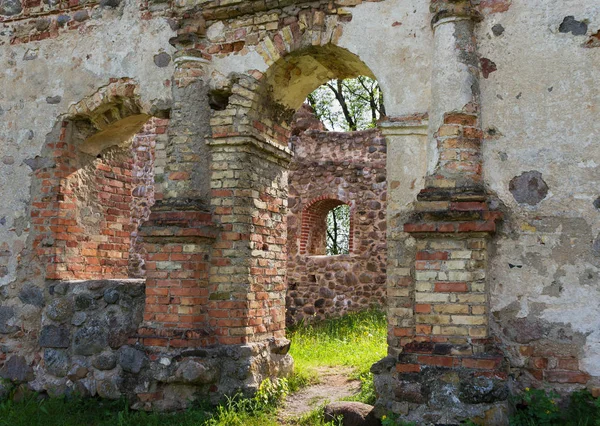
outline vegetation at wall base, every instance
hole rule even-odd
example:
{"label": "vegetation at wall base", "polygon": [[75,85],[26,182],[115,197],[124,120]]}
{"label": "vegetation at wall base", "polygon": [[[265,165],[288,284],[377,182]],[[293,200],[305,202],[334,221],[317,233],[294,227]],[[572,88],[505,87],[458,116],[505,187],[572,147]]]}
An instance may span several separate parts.
{"label": "vegetation at wall base", "polygon": [[510,426],[600,426],[600,399],[595,399],[587,389],[574,392],[570,395],[569,402],[566,408],[560,406],[560,396],[554,392],[547,392],[542,389],[534,389],[526,388],[523,393],[511,399],[516,409],[510,420]]}
{"label": "vegetation at wall base", "polygon": [[[296,360],[297,369],[296,374],[287,380],[264,381],[256,395],[249,399],[237,396],[229,399],[223,404],[215,408],[206,403],[197,403],[185,411],[174,413],[139,412],[130,410],[126,400],[113,401],[73,396],[51,398],[16,388],[8,400],[0,403],[0,426],[172,426],[275,426],[280,424],[277,419],[277,411],[281,402],[286,395],[318,380],[315,369],[320,366],[343,366],[352,367],[354,377],[360,379],[362,384],[361,392],[353,399],[369,403],[375,400],[370,366],[385,355],[386,345],[386,314],[376,311],[348,314],[342,318],[328,320],[319,324],[298,326],[288,334],[292,340],[292,353]],[[338,426],[340,421],[326,422],[323,418],[323,411],[321,407],[290,423],[299,426]]]}

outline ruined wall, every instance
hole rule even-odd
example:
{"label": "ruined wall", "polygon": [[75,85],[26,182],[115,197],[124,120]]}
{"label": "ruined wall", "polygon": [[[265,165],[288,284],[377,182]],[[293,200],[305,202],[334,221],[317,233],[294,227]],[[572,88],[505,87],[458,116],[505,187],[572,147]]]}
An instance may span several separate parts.
{"label": "ruined wall", "polygon": [[[312,321],[342,315],[349,312],[385,306],[386,230],[385,212],[386,206],[386,177],[385,172],[386,150],[385,141],[376,130],[344,133],[338,133],[319,130],[306,130],[290,140],[294,144],[295,157],[290,166],[289,182],[288,247],[287,273],[288,287],[286,302],[286,322],[291,325],[301,321]],[[315,229],[316,223],[306,223],[312,206],[320,200],[332,200],[336,203],[350,204],[350,253],[336,256],[318,255],[308,247],[302,245],[303,239],[309,238],[309,233],[321,233],[324,238],[325,229]],[[330,208],[326,208],[318,219],[324,224],[324,216]]]}
{"label": "ruined wall", "polygon": [[[232,345],[231,356],[248,361],[241,378],[223,368],[214,396],[236,386],[251,390],[262,377],[289,371],[283,328],[288,149],[291,114],[314,88],[331,78],[369,75],[377,78],[384,91],[388,119],[379,125],[387,143],[387,292],[390,358],[378,367],[380,407],[408,415],[444,406],[442,388],[420,387],[420,379],[438,381],[452,368],[456,393],[464,382],[469,390],[487,389],[486,375],[494,377],[495,395],[472,394],[465,405],[505,398],[506,383],[543,384],[565,390],[583,386],[597,389],[600,363],[598,268],[599,213],[597,121],[600,8],[596,2],[547,0],[324,1],[133,2],[21,2],[17,0],[0,2],[0,62],[0,185],[3,197],[0,211],[0,368],[41,366],[44,353],[38,338],[46,321],[44,310],[53,301],[46,278],[46,259],[56,244],[52,239],[39,239],[32,216],[34,197],[47,186],[34,175],[53,168],[51,151],[60,140],[63,121],[87,121],[104,137],[114,106],[125,121],[170,116],[167,134],[157,145],[155,167],[158,196],[147,226],[148,276],[143,322],[131,338],[146,355],[161,353],[172,363],[188,349],[217,342]],[[468,302],[469,318],[443,312],[445,300],[451,306],[485,288],[486,302]],[[120,392],[140,395],[138,402],[159,405],[166,388],[157,391],[120,387]],[[465,279],[443,287],[453,270]],[[228,352],[219,348],[205,353],[213,361]],[[468,319],[468,326],[437,332]],[[402,379],[411,391],[397,394]],[[487,336],[480,340],[468,334],[482,330]],[[107,121],[91,123],[95,111]],[[441,420],[441,413],[430,413],[432,423]],[[213,365],[194,357],[194,365]],[[468,247],[471,240],[484,248]],[[31,380],[27,373],[16,382]],[[467,414],[457,411],[457,422]]]}
{"label": "ruined wall", "polygon": [[486,18],[477,31],[484,77],[481,81],[483,128],[486,134],[483,146],[485,180],[506,211],[505,225],[490,256],[490,293],[493,328],[507,345],[507,354],[514,367],[525,367],[523,381],[597,385],[600,362],[600,308],[600,263],[598,237],[600,229],[598,178],[600,151],[597,141],[600,125],[595,117],[600,99],[598,65],[600,50],[594,47],[594,36],[600,28],[600,8],[596,2],[567,3],[557,1],[535,2],[489,2],[484,10]]}

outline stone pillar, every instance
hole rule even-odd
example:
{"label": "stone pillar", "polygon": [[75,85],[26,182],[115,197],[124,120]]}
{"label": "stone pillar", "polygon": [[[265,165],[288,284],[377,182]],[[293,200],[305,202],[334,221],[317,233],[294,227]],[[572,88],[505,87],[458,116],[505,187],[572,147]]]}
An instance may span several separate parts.
{"label": "stone pillar", "polygon": [[391,350],[388,357],[373,366],[376,390],[379,396],[378,406],[401,414],[408,421],[427,419],[432,423],[454,424],[470,418],[481,417],[486,424],[504,424],[506,419],[507,377],[508,369],[502,353],[488,331],[488,294],[486,278],[488,248],[501,214],[490,209],[482,178],[480,113],[479,104],[479,70],[474,27],[480,16],[469,0],[432,0],[431,6],[434,41],[432,84],[432,98],[429,115],[428,161],[424,189],[417,195],[413,213],[404,218],[403,233],[397,232],[406,239],[400,260],[407,263],[401,270],[405,272],[389,290],[410,298],[410,304],[397,311],[403,315],[396,319],[398,325],[390,330],[391,342],[398,344],[398,350]]}
{"label": "stone pillar", "polygon": [[480,15],[471,5],[469,0],[433,0],[430,8],[433,14],[432,25],[434,33],[434,48],[432,66],[432,90],[429,117],[429,148],[428,171],[426,187],[429,191],[423,191],[422,198],[432,192],[432,198],[439,198],[442,192],[464,193],[466,197],[482,193],[480,144],[482,137],[479,115],[479,65],[474,28],[475,23],[481,19]]}

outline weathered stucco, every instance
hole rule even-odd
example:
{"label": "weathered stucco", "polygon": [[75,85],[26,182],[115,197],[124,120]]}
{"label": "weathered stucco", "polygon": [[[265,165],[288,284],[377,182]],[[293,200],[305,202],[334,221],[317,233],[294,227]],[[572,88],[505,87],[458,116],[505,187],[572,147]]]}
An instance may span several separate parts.
{"label": "weathered stucco", "polygon": [[[597,142],[600,126],[596,116],[600,100],[598,64],[600,50],[583,48],[587,36],[560,32],[561,23],[568,15],[589,23],[588,35],[600,25],[600,10],[596,2],[584,2],[578,5],[556,2],[514,2],[506,12],[489,15],[481,24],[477,33],[482,57],[488,58],[496,64],[497,70],[481,81],[483,129],[487,131],[484,146],[484,170],[486,183],[510,213],[503,233],[498,239],[497,250],[491,258],[491,311],[500,312],[510,306],[518,306],[516,316],[534,322],[541,320],[571,326],[574,333],[582,333],[586,341],[581,353],[580,369],[596,377],[600,371],[600,357],[598,343],[600,339],[600,297],[599,276],[600,258],[592,248],[600,230],[599,210],[593,204],[598,196],[598,173],[600,165],[600,148]],[[510,192],[510,180],[528,171],[538,171],[548,186],[548,194],[533,205],[524,202],[518,203]],[[492,29],[499,24],[505,30],[497,37]]]}
{"label": "weathered stucco", "polygon": [[[67,114],[69,106],[96,92],[100,87],[108,85],[111,78],[130,77],[139,83],[142,102],[148,111],[169,108],[171,96],[170,82],[174,64],[161,68],[154,63],[154,56],[162,52],[172,54],[174,50],[167,42],[174,34],[164,17],[141,21],[138,4],[128,2],[115,9],[108,7],[94,9],[91,20],[84,21],[78,29],[61,30],[56,38],[21,44],[10,44],[18,24],[0,24],[4,27],[0,35],[0,60],[4,66],[0,79],[0,117],[2,124],[0,135],[0,186],[13,189],[2,192],[4,201],[0,207],[0,241],[7,244],[11,253],[6,275],[0,274],[0,287],[15,281],[17,260],[26,245],[29,227],[30,189],[32,166],[41,153],[48,136],[61,117]],[[133,48],[122,49],[125,44]]]}

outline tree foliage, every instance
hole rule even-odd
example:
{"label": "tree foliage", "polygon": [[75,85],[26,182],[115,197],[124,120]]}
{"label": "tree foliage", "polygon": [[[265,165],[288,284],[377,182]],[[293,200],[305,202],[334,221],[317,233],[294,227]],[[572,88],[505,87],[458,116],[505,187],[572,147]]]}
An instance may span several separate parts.
{"label": "tree foliage", "polygon": [[333,208],[328,214],[326,220],[327,229],[326,242],[326,254],[329,255],[349,254],[350,228],[350,210],[348,205],[344,204]]}
{"label": "tree foliage", "polygon": [[385,116],[385,109],[381,89],[377,81],[365,76],[361,76],[356,78],[331,80],[318,88],[308,96],[307,101],[328,130],[337,131],[350,131],[363,130],[375,127],[377,121],[381,116]]}

